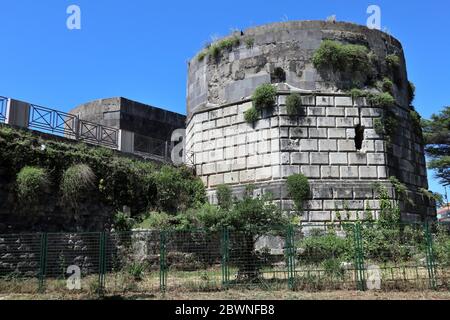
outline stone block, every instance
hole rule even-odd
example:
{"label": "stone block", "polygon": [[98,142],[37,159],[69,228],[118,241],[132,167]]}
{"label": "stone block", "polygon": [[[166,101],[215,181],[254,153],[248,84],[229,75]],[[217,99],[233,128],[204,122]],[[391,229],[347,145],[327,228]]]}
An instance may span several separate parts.
{"label": "stone block", "polygon": [[352,97],[335,97],[335,105],[338,106],[353,106],[353,101]]}
{"label": "stone block", "polygon": [[359,117],[359,109],[357,108],[345,108],[345,116],[348,117]]}
{"label": "stone block", "polygon": [[325,116],[326,114],[326,108],[324,107],[308,107],[307,112],[308,114],[306,115],[311,116]]}
{"label": "stone block", "polygon": [[342,138],[346,138],[346,129],[344,128],[329,128],[328,131],[328,138],[335,139]]}
{"label": "stone block", "polygon": [[209,176],[209,186],[212,187],[218,186],[224,184],[224,176],[223,174],[219,174],[217,175],[213,175]]}
{"label": "stone block", "polygon": [[350,153],[348,154],[349,160],[349,165],[367,165],[367,155],[368,154],[356,152],[358,153]]}
{"label": "stone block", "polygon": [[224,160],[224,153],[223,149],[218,149],[209,152],[209,161],[213,161],[212,162]]}
{"label": "stone block", "polygon": [[329,211],[310,211],[309,214],[309,221],[312,222],[319,222],[330,221],[331,219],[331,212]]}
{"label": "stone block", "polygon": [[368,187],[355,187],[354,190],[354,195],[355,199],[368,199],[373,198],[373,189]]}
{"label": "stone block", "polygon": [[208,175],[216,173],[216,164],[214,163],[207,163],[209,164],[204,164],[202,167],[202,174],[204,175]]}
{"label": "stone block", "polygon": [[307,139],[303,139],[301,140],[300,141],[300,150],[301,152],[308,151],[318,151],[318,142],[317,140]]}
{"label": "stone block", "polygon": [[217,173],[222,173],[231,171],[231,168],[232,164],[231,160],[226,160],[228,161],[220,161],[216,163],[216,167]]}
{"label": "stone block", "polygon": [[290,133],[290,138],[308,138],[308,129],[304,128],[296,127],[289,129]]}
{"label": "stone block", "polygon": [[[281,142],[281,151],[299,151],[299,144],[300,144],[299,140],[287,139],[282,139]],[[308,141],[306,140],[301,140],[304,141]]]}
{"label": "stone block", "polygon": [[269,180],[272,178],[272,167],[265,167],[261,168],[257,168],[255,173],[257,182],[258,181],[262,181]]}
{"label": "stone block", "polygon": [[318,153],[311,153],[311,164],[315,165],[320,164],[329,164],[329,154],[325,152],[322,152]]}
{"label": "stone block", "polygon": [[209,112],[209,119],[212,120],[223,117],[223,109],[219,109],[221,108],[214,110],[213,110]]}
{"label": "stone block", "polygon": [[247,159],[247,167],[249,168],[253,168],[260,167],[264,165],[261,161],[261,157],[259,155],[255,155],[253,156],[249,156]]}
{"label": "stone block", "polygon": [[318,187],[313,187],[312,190],[312,197],[315,199],[332,199],[333,197],[333,191],[332,187],[322,186]]}
{"label": "stone block", "polygon": [[309,116],[307,117],[303,117],[299,119],[299,121],[298,125],[301,127],[316,127],[317,125],[317,117],[313,117]]}
{"label": "stone block", "polygon": [[317,96],[316,99],[316,105],[319,106],[333,106],[335,105],[334,101],[334,97],[330,96]]}
{"label": "stone block", "polygon": [[299,171],[299,166],[295,166],[289,165],[290,166],[284,165],[282,166],[281,167],[281,174],[283,178],[286,178],[292,175],[297,174],[301,171]]}
{"label": "stone block", "polygon": [[309,178],[320,178],[320,166],[301,166],[301,170],[302,174]]}
{"label": "stone block", "polygon": [[317,119],[318,125],[318,127],[336,127],[336,118],[332,117],[321,117]]}
{"label": "stone block", "polygon": [[309,153],[301,152],[294,152],[296,153],[291,153],[291,164],[295,165],[308,164],[309,164]]}
{"label": "stone block", "polygon": [[310,200],[305,203],[305,209],[310,210],[322,210],[323,208],[322,200]]}
{"label": "stone block", "polygon": [[354,119],[356,118],[345,117],[347,118],[342,118],[338,117],[340,118],[336,118],[336,126],[339,128],[351,128],[355,127],[355,124]]}
{"label": "stone block", "polygon": [[353,199],[353,190],[351,186],[347,186],[349,187],[338,187],[334,189],[334,198],[341,199]]}
{"label": "stone block", "polygon": [[230,173],[225,173],[224,176],[224,183],[227,184],[235,184],[239,183],[239,173],[237,172],[232,172]]}
{"label": "stone block", "polygon": [[338,148],[339,152],[346,152],[344,151],[351,152],[356,152],[355,142],[354,141],[344,140],[338,140]]}
{"label": "stone block", "polygon": [[332,116],[345,117],[345,108],[329,107],[326,110],[327,117],[328,116]]}
{"label": "stone block", "polygon": [[310,128],[308,129],[309,133],[309,138],[313,139],[314,138],[327,138],[327,129],[325,128]]}
{"label": "stone block", "polygon": [[319,140],[319,151],[337,151],[337,141],[335,140]]}
{"label": "stone block", "polygon": [[348,158],[347,153],[331,153],[329,154],[330,158],[330,164],[336,164],[347,165],[348,163]]}
{"label": "stone block", "polygon": [[367,154],[367,160],[368,160],[367,164],[370,165],[384,165],[386,162],[385,155],[381,153],[371,153]]}
{"label": "stone block", "polygon": [[339,167],[335,166],[322,166],[321,169],[321,178],[324,179],[338,179],[339,177]]}
{"label": "stone block", "polygon": [[245,183],[254,182],[255,180],[255,170],[248,170],[246,171],[240,171],[239,174],[239,179],[241,183]]}
{"label": "stone block", "polygon": [[340,167],[340,175],[342,179],[357,179],[359,178],[358,173],[358,167],[356,166],[342,166],[344,167]]}
{"label": "stone block", "polygon": [[378,167],[377,168],[378,174],[378,178],[382,179],[386,179],[387,177],[387,170],[385,166],[380,166]]}
{"label": "stone block", "polygon": [[359,172],[360,178],[365,179],[376,179],[377,177],[377,167],[375,166],[362,166],[360,167],[359,168]]}
{"label": "stone block", "polygon": [[246,163],[246,159],[245,157],[243,158],[238,158],[233,160],[232,163],[232,170],[235,171],[242,170],[246,168],[247,167]]}

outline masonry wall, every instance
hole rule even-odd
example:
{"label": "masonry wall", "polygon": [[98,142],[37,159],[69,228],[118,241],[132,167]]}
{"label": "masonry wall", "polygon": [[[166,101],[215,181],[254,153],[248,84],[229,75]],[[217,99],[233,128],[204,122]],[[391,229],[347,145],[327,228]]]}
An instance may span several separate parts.
{"label": "masonry wall", "polygon": [[[302,95],[303,105],[300,115],[294,117],[287,115],[285,104],[287,92],[279,92],[277,105],[272,112],[267,112],[253,125],[245,123],[244,112],[252,106],[251,101],[244,101],[197,112],[189,119],[187,130],[187,154],[195,166],[197,173],[208,187],[210,201],[215,202],[215,189],[222,184],[230,185],[236,194],[240,194],[247,184],[256,184],[257,192],[271,192],[283,210],[292,211],[293,204],[286,191],[286,178],[293,174],[302,173],[311,180],[311,198],[302,217],[304,221],[329,221],[335,219],[337,211],[346,211],[350,220],[378,217],[380,205],[374,184],[378,182],[387,186],[392,199],[398,199],[388,178],[394,174],[408,186],[411,198],[415,202],[414,206],[400,202],[404,219],[417,220],[434,213],[428,200],[419,192],[419,188],[427,188],[427,183],[423,150],[412,130],[408,112],[399,106],[393,109],[400,118],[401,125],[395,140],[390,146],[374,129],[374,120],[383,114],[383,110],[369,105],[366,100],[338,94],[318,95]],[[355,139],[355,128],[358,124],[364,127],[364,138],[361,150],[356,150]]]}

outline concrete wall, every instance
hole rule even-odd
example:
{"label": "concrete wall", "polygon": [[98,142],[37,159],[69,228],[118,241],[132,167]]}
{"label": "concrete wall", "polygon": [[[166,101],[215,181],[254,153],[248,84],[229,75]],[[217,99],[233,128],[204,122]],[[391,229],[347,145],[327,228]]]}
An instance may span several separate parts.
{"label": "concrete wall", "polygon": [[[406,219],[416,219],[423,215],[431,215],[435,212],[429,201],[418,192],[418,188],[428,188],[423,147],[412,129],[408,111],[399,106],[393,108],[400,120],[396,138],[389,149],[384,137],[379,136],[374,130],[374,120],[382,115],[383,110],[369,105],[365,99],[353,99],[349,96],[336,94],[330,95],[304,95],[302,109],[299,116],[288,116],[285,107],[286,95],[280,92],[277,105],[273,112],[266,112],[254,126],[245,122],[243,113],[252,106],[251,101],[238,102],[209,110],[199,111],[190,118],[187,128],[187,153],[192,154],[197,173],[207,185],[211,202],[215,200],[215,188],[223,183],[232,186],[236,194],[241,193],[247,184],[254,184],[258,186],[257,192],[271,192],[284,210],[292,210],[293,204],[286,191],[286,178],[295,173],[302,173],[310,179],[312,190],[312,197],[303,216],[304,221],[328,221],[333,219],[337,209],[342,210],[348,206],[351,219],[364,218],[364,211],[369,207],[376,218],[380,207],[373,183],[380,182],[387,186],[392,197],[397,197],[388,178],[395,175],[407,185],[416,206],[401,202],[402,213]],[[357,151],[355,145],[355,127],[359,124],[365,127],[362,150]]]}
{"label": "concrete wall", "polygon": [[[211,105],[217,106],[238,101],[253,94],[254,90],[260,83],[271,83],[271,73],[277,68],[282,68],[286,73],[286,83],[294,87],[307,91],[336,92],[350,86],[354,78],[353,74],[341,78],[329,73],[325,74],[317,71],[312,64],[313,54],[325,39],[335,40],[343,43],[364,45],[374,52],[377,62],[376,75],[381,79],[388,71],[385,59],[388,54],[397,54],[401,57],[400,76],[400,86],[395,86],[395,96],[401,105],[407,105],[407,76],[402,46],[399,41],[389,35],[377,30],[371,30],[364,26],[340,22],[336,23],[320,21],[293,21],[295,22],[278,23],[247,29],[241,34],[235,34],[240,40],[240,45],[230,51],[224,50],[219,60],[206,58],[200,61],[196,56],[189,62],[187,102],[188,116],[194,112]],[[246,43],[249,38],[254,41],[253,47],[248,47]]]}
{"label": "concrete wall", "polygon": [[121,97],[98,100],[81,105],[70,111],[73,114],[78,115],[81,119],[108,126],[121,129],[141,135],[165,141],[170,140],[172,132],[176,129],[185,128],[185,116],[180,114],[157,108],[127,99]]}

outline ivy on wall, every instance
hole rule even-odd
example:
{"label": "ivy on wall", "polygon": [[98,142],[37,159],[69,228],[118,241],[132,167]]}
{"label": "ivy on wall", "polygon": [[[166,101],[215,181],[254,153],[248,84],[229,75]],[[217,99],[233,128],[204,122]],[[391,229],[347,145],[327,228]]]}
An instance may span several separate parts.
{"label": "ivy on wall", "polygon": [[[34,190],[38,194],[44,192],[44,181],[50,192],[60,195],[62,199],[69,197],[75,202],[87,195],[118,210],[122,210],[123,206],[127,206],[131,208],[133,214],[139,214],[151,209],[172,212],[194,207],[202,204],[206,201],[205,188],[201,180],[195,176],[191,170],[185,167],[176,167],[161,165],[136,158],[126,157],[112,150],[101,147],[93,147],[80,143],[72,143],[56,140],[47,139],[29,132],[15,129],[5,126],[0,126],[0,164],[2,171],[2,178],[11,181],[16,181],[16,186],[20,187],[20,195],[26,196],[30,194],[28,190]],[[23,202],[24,209],[28,203]],[[17,194],[17,190],[10,191]]]}

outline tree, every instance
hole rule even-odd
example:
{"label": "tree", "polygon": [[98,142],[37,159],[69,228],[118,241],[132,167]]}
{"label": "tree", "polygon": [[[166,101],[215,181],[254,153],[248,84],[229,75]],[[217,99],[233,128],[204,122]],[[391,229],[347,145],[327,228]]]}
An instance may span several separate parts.
{"label": "tree", "polygon": [[426,146],[425,150],[427,154],[431,159],[429,163],[429,168],[436,170],[436,175],[444,185],[450,185],[450,106],[443,109],[439,114],[433,114],[430,120],[423,120],[422,124]]}
{"label": "tree", "polygon": [[[233,265],[238,268],[238,280],[254,281],[259,279],[262,262],[255,250],[255,244],[259,237],[263,236],[277,229],[284,232],[284,228],[288,223],[288,219],[283,216],[278,207],[272,201],[272,196],[268,194],[256,197],[253,195],[254,187],[248,185],[242,199],[235,199],[230,207],[226,206],[217,210],[209,210],[197,216],[201,226],[211,230],[218,230],[222,228],[227,228],[231,231],[230,242],[230,260]],[[227,186],[221,186],[220,190],[221,194],[230,194],[231,192],[226,192]]]}

